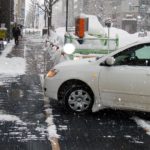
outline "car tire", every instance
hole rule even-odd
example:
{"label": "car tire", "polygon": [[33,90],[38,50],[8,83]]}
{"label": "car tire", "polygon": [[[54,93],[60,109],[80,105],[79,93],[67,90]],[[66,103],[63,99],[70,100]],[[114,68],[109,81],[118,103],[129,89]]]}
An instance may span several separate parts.
{"label": "car tire", "polygon": [[65,103],[66,108],[70,111],[77,113],[83,113],[91,111],[91,109],[93,105],[93,95],[90,89],[86,87],[77,85],[78,86],[73,86],[69,88],[64,95]]}

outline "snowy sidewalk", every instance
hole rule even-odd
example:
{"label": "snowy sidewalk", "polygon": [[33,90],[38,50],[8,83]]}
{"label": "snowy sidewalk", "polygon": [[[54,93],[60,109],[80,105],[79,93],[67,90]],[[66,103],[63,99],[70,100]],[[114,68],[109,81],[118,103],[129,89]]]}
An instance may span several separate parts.
{"label": "snowy sidewalk", "polygon": [[0,149],[14,150],[18,149],[25,150],[39,150],[43,149],[46,150],[50,150],[50,144],[48,140],[48,130],[47,124],[45,121],[46,117],[43,112],[44,108],[44,97],[40,82],[39,71],[42,59],[37,58],[41,58],[41,51],[40,46],[33,42],[32,45],[29,45],[26,36],[19,44],[18,46],[14,46],[13,42],[9,43],[5,49],[0,56],[0,108],[1,106],[0,113]]}
{"label": "snowy sidewalk", "polygon": [[24,58],[17,57],[9,58],[8,59],[8,54],[11,53],[12,49],[13,51],[14,45],[14,41],[10,41],[4,50],[3,50],[1,55],[0,56],[0,74],[7,75],[11,75],[11,76],[24,74],[25,72],[25,67],[26,63]]}

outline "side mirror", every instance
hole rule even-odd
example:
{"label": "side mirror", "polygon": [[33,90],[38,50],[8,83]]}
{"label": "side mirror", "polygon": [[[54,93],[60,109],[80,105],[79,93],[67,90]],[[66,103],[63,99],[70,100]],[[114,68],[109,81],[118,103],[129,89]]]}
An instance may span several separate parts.
{"label": "side mirror", "polygon": [[107,59],[106,57],[105,64],[109,66],[110,66],[114,65],[115,61],[114,57],[108,57]]}

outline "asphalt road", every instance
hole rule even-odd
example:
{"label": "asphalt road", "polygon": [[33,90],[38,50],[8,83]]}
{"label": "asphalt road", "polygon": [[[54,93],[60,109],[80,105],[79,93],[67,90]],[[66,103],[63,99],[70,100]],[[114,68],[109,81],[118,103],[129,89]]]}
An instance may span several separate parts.
{"label": "asphalt road", "polygon": [[[48,139],[47,132],[47,125],[45,122],[46,117],[44,113],[45,108],[44,103],[44,97],[41,85],[40,75],[45,73],[45,67],[44,60],[43,56],[46,56],[47,64],[46,70],[51,67],[51,62],[48,56],[42,49],[42,43],[38,42],[32,39],[36,39],[39,36],[28,36],[20,42],[19,46],[13,48],[13,51],[6,57],[21,57],[26,59],[27,66],[26,67],[26,74],[14,77],[10,76],[6,76],[0,75],[0,82],[3,82],[4,84],[0,86],[0,118],[2,113],[8,117],[7,114],[18,118],[14,118],[14,121],[0,121],[0,150],[52,150],[51,144]],[[56,101],[49,99],[49,105],[46,106],[53,110],[51,115],[57,128],[57,132],[60,136],[58,140],[59,145],[61,150],[150,150],[150,136],[146,134],[146,130],[137,125],[133,119],[134,117],[138,117],[148,121],[150,120],[150,113],[133,112],[125,111],[113,110],[109,109],[100,111],[96,113],[82,114],[83,115],[72,114],[66,111],[63,106],[57,103]]]}
{"label": "asphalt road", "polygon": [[54,121],[56,125],[58,130],[58,134],[62,135],[61,136],[60,141],[59,139],[61,149],[64,150],[84,150],[82,149],[89,150],[149,150],[150,148],[149,139],[150,141],[150,136],[145,133],[147,132],[140,127],[139,127],[132,118],[135,117],[139,117],[148,120],[150,120],[150,114],[148,113],[126,111],[114,110],[108,109],[100,111],[96,113],[85,114],[81,115],[72,114],[66,111],[63,107],[53,100],[51,100],[51,106],[53,109]]}

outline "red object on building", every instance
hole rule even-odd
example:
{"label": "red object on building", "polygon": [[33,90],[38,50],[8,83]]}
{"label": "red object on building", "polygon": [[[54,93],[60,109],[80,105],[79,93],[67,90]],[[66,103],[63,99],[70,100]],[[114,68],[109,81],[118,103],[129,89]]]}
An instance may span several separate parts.
{"label": "red object on building", "polygon": [[79,38],[83,38],[84,37],[85,29],[85,19],[83,18],[76,18],[75,25],[75,35],[79,37]]}

